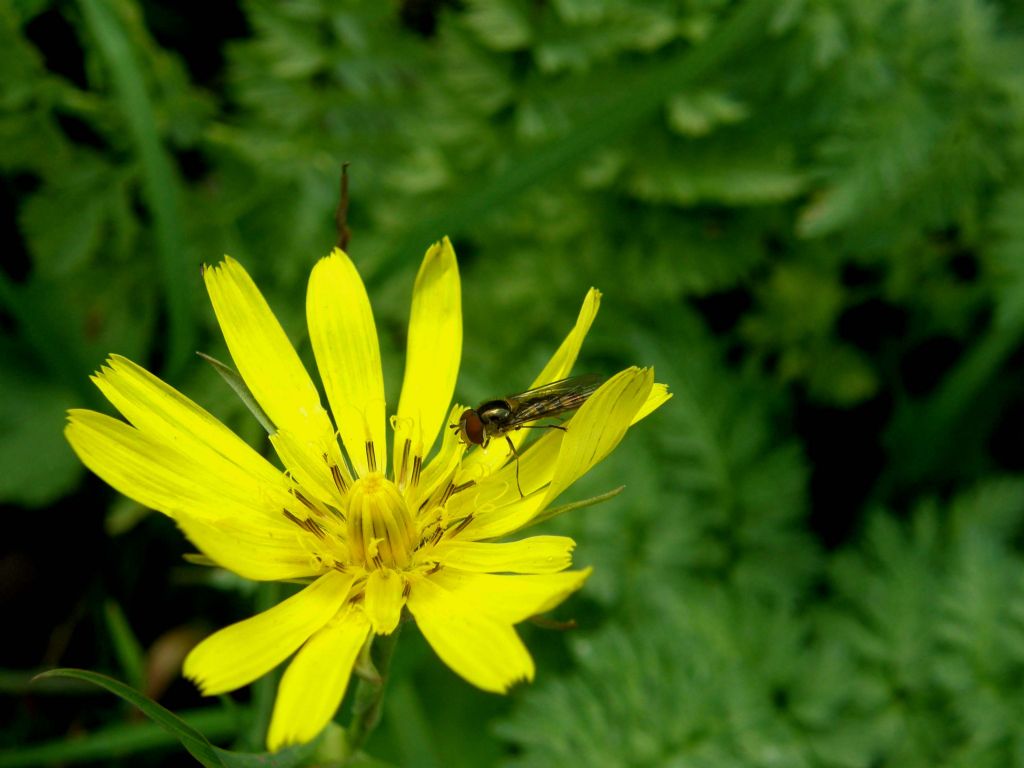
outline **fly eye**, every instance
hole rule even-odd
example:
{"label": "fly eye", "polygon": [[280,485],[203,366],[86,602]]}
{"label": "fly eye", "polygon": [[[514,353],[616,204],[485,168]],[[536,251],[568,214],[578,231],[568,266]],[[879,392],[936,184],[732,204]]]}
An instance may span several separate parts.
{"label": "fly eye", "polygon": [[463,442],[467,445],[482,445],[484,438],[484,426],[479,414],[474,409],[467,409],[460,416],[458,427],[460,431],[460,436]]}

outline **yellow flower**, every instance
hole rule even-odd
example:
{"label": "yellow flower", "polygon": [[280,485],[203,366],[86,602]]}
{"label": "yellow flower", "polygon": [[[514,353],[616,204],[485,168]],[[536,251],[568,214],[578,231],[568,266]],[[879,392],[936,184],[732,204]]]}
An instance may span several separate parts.
{"label": "yellow flower", "polygon": [[[83,463],[120,492],[173,518],[198,549],[218,565],[252,580],[312,580],[301,591],[265,612],[214,633],[190,652],[183,670],[208,695],[222,694],[254,681],[295,654],[282,679],[267,739],[270,750],[312,739],[334,715],[344,695],[356,657],[370,636],[393,633],[407,608],[434,651],[458,674],[481,689],[503,693],[516,681],[533,679],[534,663],[512,625],[554,607],[582,585],[590,570],[570,571],[573,539],[541,535],[510,542],[494,542],[533,522],[554,499],[617,446],[627,429],[670,397],[649,370],[630,368],[610,378],[576,413],[565,432],[550,429],[520,456],[518,485],[505,441],[468,452],[447,425],[457,419],[462,407],[450,408],[461,354],[462,332],[460,281],[454,253],[447,238],[428,249],[414,285],[403,388],[393,426],[393,469],[388,471],[384,388],[376,329],[365,288],[350,258],[338,249],[315,265],[309,281],[306,307],[310,340],[334,419],[323,407],[315,385],[247,271],[230,258],[204,272],[209,295],[235,365],[275,429],[270,438],[285,472],[278,469],[202,408],[136,364],[116,355],[92,378],[129,423],[88,410],[71,410],[65,434]],[[567,377],[598,308],[600,293],[590,290],[574,328],[533,384],[537,385]],[[439,433],[444,433],[438,451],[427,459]]]}

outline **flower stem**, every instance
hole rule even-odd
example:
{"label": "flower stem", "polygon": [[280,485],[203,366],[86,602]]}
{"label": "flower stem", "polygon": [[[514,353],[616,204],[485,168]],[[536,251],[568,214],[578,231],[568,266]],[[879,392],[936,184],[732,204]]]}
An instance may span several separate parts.
{"label": "flower stem", "polygon": [[370,653],[373,664],[378,674],[376,681],[360,676],[354,699],[352,718],[347,730],[347,743],[350,759],[360,750],[380,721],[383,698],[391,660],[400,630],[396,628],[390,635],[380,635],[374,638]]}

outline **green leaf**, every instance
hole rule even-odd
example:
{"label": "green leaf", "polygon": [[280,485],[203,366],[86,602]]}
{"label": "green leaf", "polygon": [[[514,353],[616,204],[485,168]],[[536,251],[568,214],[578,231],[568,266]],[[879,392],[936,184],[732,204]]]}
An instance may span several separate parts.
{"label": "green leaf", "polygon": [[1016,330],[1024,326],[1024,185],[1016,184],[1003,190],[995,203],[991,222],[992,236],[986,247],[984,255],[991,265],[993,275],[996,279],[998,326],[1005,329]]}
{"label": "green leaf", "polygon": [[0,467],[0,499],[33,507],[46,505],[71,491],[83,473],[83,468],[64,439],[63,432],[66,410],[78,404],[76,394],[21,365],[10,353],[11,346],[0,342],[0,353],[6,361],[0,368]]}
{"label": "green leaf", "polygon": [[529,21],[530,11],[529,4],[520,0],[502,0],[498,2],[488,1],[484,2],[473,0],[468,3],[462,18],[464,23],[474,31],[484,44],[495,50],[510,51],[527,47],[531,40],[532,34]]}
{"label": "green leaf", "polygon": [[233,752],[214,747],[215,751],[225,768],[297,768],[301,766],[315,765],[319,740],[315,740],[306,744],[287,748],[275,753],[249,753]]}
{"label": "green leaf", "polygon": [[145,688],[145,665],[144,652],[119,604],[112,599],[108,599],[104,606],[104,611],[108,632],[113,642],[116,656],[129,685],[139,691]]}
{"label": "green leaf", "polygon": [[805,768],[811,765],[811,750],[772,697],[777,686],[807,673],[816,666],[801,648],[802,621],[793,611],[722,590],[712,584],[690,583],[661,589],[646,584],[635,615],[588,636],[574,636],[571,646],[576,671],[559,679],[548,677],[523,693],[514,712],[497,726],[498,734],[514,745],[516,756],[504,764],[513,768],[539,768],[558,765],[617,766],[746,766],[750,768]]}
{"label": "green leaf", "polygon": [[706,135],[719,124],[729,124],[741,121],[749,115],[749,108],[726,92],[710,90],[675,94],[667,103],[667,117],[669,124],[674,130],[683,135],[693,137]]}
{"label": "green leaf", "polygon": [[278,430],[259,404],[242,377],[233,368],[202,352],[195,353],[211,365],[232,389],[242,402],[258,421],[268,434],[272,435]]}
{"label": "green leaf", "polygon": [[694,206],[700,203],[716,203],[738,206],[780,202],[791,199],[803,191],[806,185],[804,174],[796,167],[795,156],[788,137],[752,124],[746,124],[730,129],[723,129],[706,138],[684,140],[666,136],[651,138],[644,153],[638,157],[627,175],[626,187],[637,198],[652,203],[665,203],[681,206]]}
{"label": "green leaf", "polygon": [[307,764],[317,750],[317,740],[307,744],[282,750],[276,753],[239,753],[229,751],[213,746],[201,732],[181,718],[122,682],[104,675],[86,670],[63,668],[46,671],[36,678],[41,680],[63,677],[81,680],[98,685],[134,705],[162,729],[174,736],[189,753],[207,768],[293,768]]}
{"label": "green leaf", "polygon": [[[0,768],[34,768],[45,765],[60,765],[88,762],[104,764],[113,759],[121,759],[174,746],[178,743],[175,735],[156,723],[142,722],[138,723],[110,725],[88,733],[41,744],[26,744],[12,749],[0,750]],[[238,714],[218,708],[206,708],[181,713],[180,718],[186,725],[215,739],[229,738],[237,729]],[[90,694],[95,690],[89,687]]]}
{"label": "green leaf", "polygon": [[[565,518],[567,525],[584,525],[579,548],[601,565],[593,579],[601,580],[606,572],[645,574],[652,580],[701,576],[713,583],[729,583],[745,593],[776,597],[800,594],[821,569],[821,551],[806,529],[808,506],[808,468],[799,443],[777,425],[787,414],[784,400],[757,374],[740,375],[725,366],[714,343],[692,322],[663,323],[665,343],[644,337],[641,329],[651,318],[617,317],[611,322],[637,358],[655,366],[657,380],[667,382],[674,398],[631,431],[626,444],[606,461],[618,462],[620,470],[611,475],[626,483],[628,489],[616,506],[626,507],[612,518],[600,515]],[[619,575],[608,586],[629,603],[636,590]]]}
{"label": "green leaf", "polygon": [[928,766],[1000,766],[1014,763],[1020,737],[1019,709],[1024,700],[1019,683],[1024,670],[1024,558],[1011,543],[1024,533],[1024,484],[1019,478],[991,481],[958,496],[948,506],[925,500],[904,521],[878,509],[868,519],[863,540],[836,557],[829,589],[836,596],[829,611],[821,615],[819,629],[825,642],[852,662],[842,694],[833,700],[834,712],[844,712],[830,730],[860,744],[861,764]]}
{"label": "green leaf", "polygon": [[117,680],[104,675],[86,670],[66,668],[59,668],[42,673],[37,679],[64,677],[82,680],[98,685],[134,705],[155,723],[178,739],[182,746],[206,768],[227,768],[217,751],[200,732],[179,717],[157,703],[149,699],[134,689]]}
{"label": "green leaf", "polygon": [[479,227],[481,222],[518,200],[530,189],[541,188],[546,180],[563,174],[593,153],[629,133],[657,113],[671,94],[699,81],[706,74],[743,49],[759,32],[772,3],[754,0],[741,6],[721,23],[710,36],[699,45],[671,57],[652,61],[623,73],[621,64],[593,74],[600,79],[612,80],[616,87],[603,90],[609,97],[580,100],[580,83],[560,83],[561,90],[548,95],[553,100],[560,98],[580,105],[570,121],[573,129],[561,131],[557,137],[538,146],[523,146],[506,158],[499,171],[479,180],[463,179],[458,193],[426,201],[417,217],[383,245],[382,251],[388,255],[373,263],[363,279],[372,279],[378,269],[388,266],[404,254],[419,251],[442,231],[454,236]]}
{"label": "green leaf", "polygon": [[25,202],[20,212],[20,225],[31,250],[35,271],[45,277],[67,275],[79,268],[93,255],[100,245],[104,227],[123,203],[121,186],[113,181],[111,171],[104,163],[82,152],[76,163]]}

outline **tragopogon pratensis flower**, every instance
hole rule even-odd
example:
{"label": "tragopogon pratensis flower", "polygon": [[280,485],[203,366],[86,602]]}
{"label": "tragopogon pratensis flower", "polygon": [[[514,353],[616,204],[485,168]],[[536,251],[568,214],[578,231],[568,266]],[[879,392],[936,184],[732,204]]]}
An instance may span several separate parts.
{"label": "tragopogon pratensis flower", "polygon": [[[570,570],[573,539],[542,534],[515,541],[498,541],[536,521],[550,503],[619,444],[628,428],[670,398],[649,369],[630,368],[611,377],[580,408],[564,430],[548,430],[520,455],[518,473],[504,439],[469,451],[446,426],[458,419],[462,406],[450,408],[463,345],[460,282],[454,251],[447,238],[428,249],[413,289],[405,374],[397,414],[391,417],[393,460],[388,468],[386,404],[377,333],[365,287],[349,256],[338,249],[315,265],[309,281],[306,306],[309,337],[332,413],[324,409],[315,386],[263,296],[242,266],[230,258],[203,272],[212,304],[236,367],[274,428],[270,438],[284,471],[277,468],[202,408],[131,361],[114,355],[93,379],[127,422],[87,410],[71,410],[65,434],[83,463],[118,491],[172,518],[201,553],[218,565],[253,580],[306,580],[308,585],[273,608],[212,634],[188,654],[183,671],[209,696],[248,685],[294,654],[281,680],[267,739],[270,750],[312,739],[333,717],[343,698],[356,658],[370,636],[392,634],[406,608],[433,649],[458,675],[484,690],[500,692],[534,675],[533,660],[512,625],[553,608],[582,585],[590,570]],[[598,309],[600,292],[589,290],[575,326],[533,383],[538,385],[567,377]],[[525,432],[510,434],[517,447]],[[428,455],[442,432],[439,450]]]}

